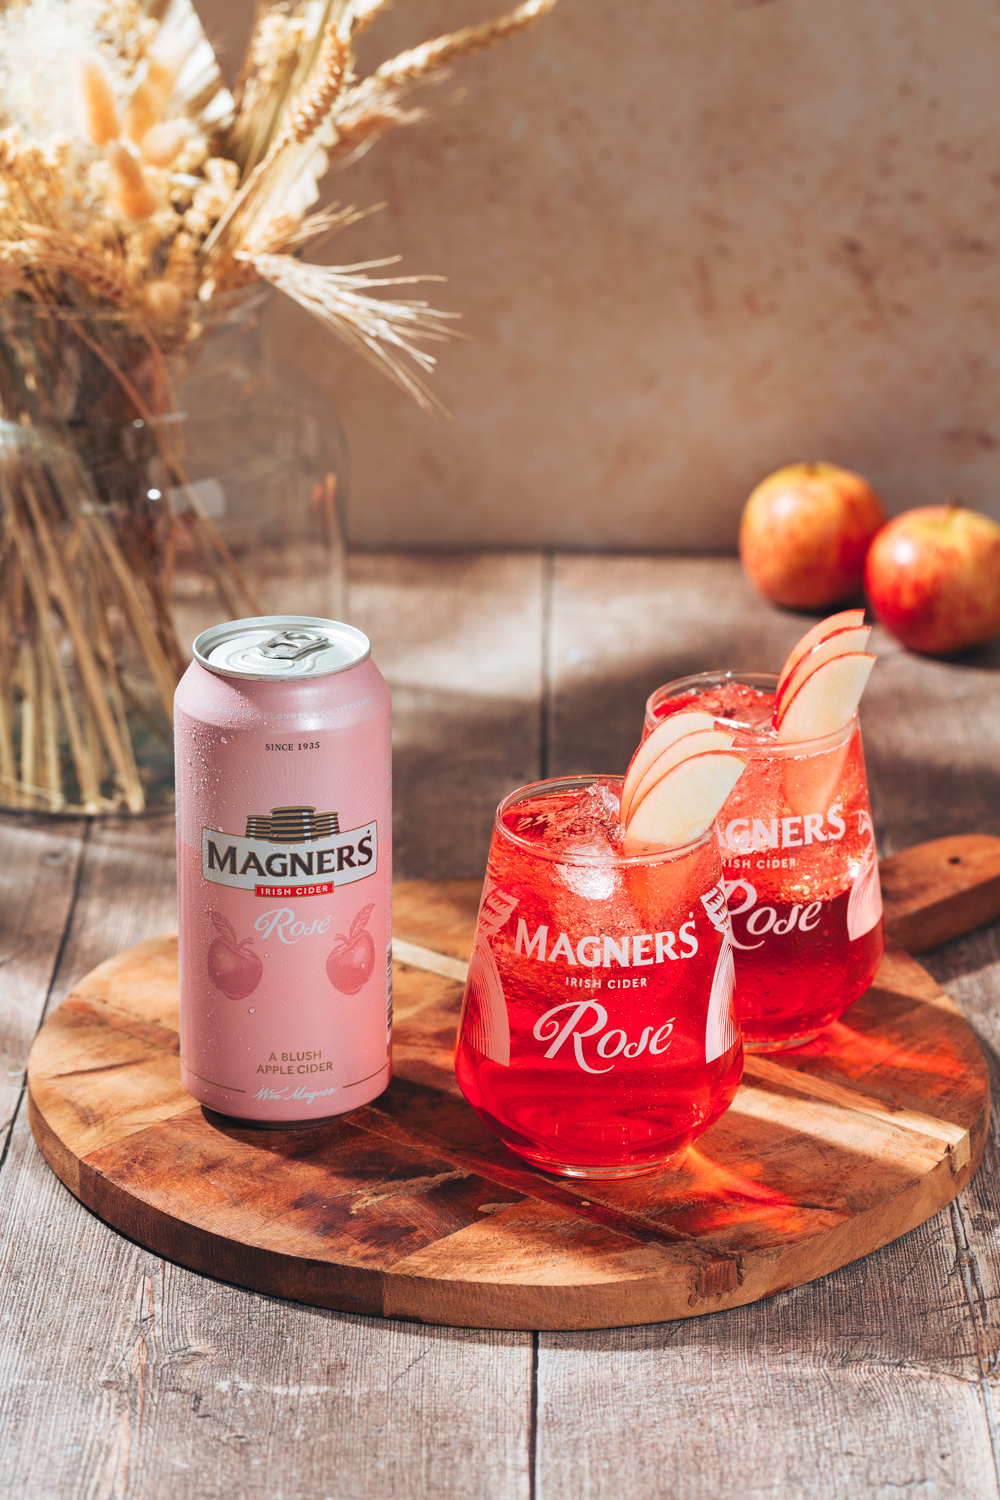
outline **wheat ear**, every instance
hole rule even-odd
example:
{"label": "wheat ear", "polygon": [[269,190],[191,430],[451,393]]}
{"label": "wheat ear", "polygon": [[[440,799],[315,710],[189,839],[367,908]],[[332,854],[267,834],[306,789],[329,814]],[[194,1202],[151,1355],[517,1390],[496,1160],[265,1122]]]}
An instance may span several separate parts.
{"label": "wheat ear", "polygon": [[432,373],[436,361],[415,340],[441,341],[462,336],[443,321],[457,315],[435,310],[422,301],[390,301],[368,295],[368,289],[444,278],[429,276],[371,278],[367,271],[394,264],[399,257],[340,267],[305,263],[290,255],[241,253],[240,257],[251,262],[258,275],[292,298],[406,390],[426,411],[443,410],[437,398],[403,360],[408,356],[424,373]]}
{"label": "wheat ear", "polygon": [[343,95],[332,115],[338,138],[328,153],[330,165],[358,155],[380,135],[391,129],[418,123],[427,117],[428,111],[422,108],[404,109],[400,107],[399,98],[415,85],[430,82],[459,57],[487,48],[534,23],[556,4],[558,0],[526,0],[513,11],[488,22],[437,38],[384,63],[370,76]]}
{"label": "wheat ear", "polygon": [[372,76],[381,82],[394,85],[406,83],[446,67],[456,59],[487,48],[532,25],[555,7],[557,0],[524,0],[514,10],[490,21],[467,27],[422,44],[383,63]]}
{"label": "wheat ear", "polygon": [[342,89],[350,57],[350,45],[340,36],[335,24],[331,24],[327,29],[315,67],[305,85],[289,106],[283,123],[262,165],[266,166],[281,151],[291,144],[301,144],[312,135],[327,118]]}
{"label": "wheat ear", "polygon": [[134,300],[132,288],[121,264],[93,247],[84,237],[50,229],[34,223],[27,223],[22,226],[23,234],[29,242],[33,257],[49,268],[65,273],[82,282],[102,299],[117,305],[125,304]]}
{"label": "wheat ear", "polygon": [[32,284],[17,267],[5,262],[0,262],[0,289],[10,295],[19,293],[38,301],[36,292]]}
{"label": "wheat ear", "polygon": [[264,187],[279,158],[293,145],[301,145],[313,135],[328,118],[341,92],[351,56],[349,44],[340,37],[336,22],[331,22],[326,31],[317,60],[306,83],[289,105],[275,138],[265,156],[252,172],[206,239],[201,252],[207,254],[217,247],[234,226],[244,225],[253,200]]}
{"label": "wheat ear", "polygon": [[255,255],[285,251],[312,241],[324,242],[334,234],[366,218],[386,205],[382,203],[360,210],[353,205],[343,208],[334,206],[300,220],[287,215],[279,215],[263,224],[259,230],[255,230],[246,252]]}
{"label": "wheat ear", "polygon": [[367,89],[364,84],[344,97],[344,112],[336,111],[334,121],[338,138],[334,146],[328,149],[328,158],[330,167],[349,157],[357,157],[380,136],[393,129],[418,124],[428,118],[429,111],[422,107],[403,109],[392,101],[398,91],[391,87]]}

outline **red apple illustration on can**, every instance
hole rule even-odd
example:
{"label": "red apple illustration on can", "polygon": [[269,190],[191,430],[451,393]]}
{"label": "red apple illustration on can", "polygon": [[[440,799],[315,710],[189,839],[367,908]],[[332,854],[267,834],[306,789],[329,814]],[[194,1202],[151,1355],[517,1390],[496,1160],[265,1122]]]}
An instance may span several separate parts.
{"label": "red apple illustration on can", "polygon": [[252,938],[239,940],[233,926],[222,914],[213,911],[210,915],[219,936],[211,943],[207,956],[207,970],[212,983],[231,1000],[243,999],[257,988],[263,973],[263,965],[260,959],[252,950]]}
{"label": "red apple illustration on can", "polygon": [[375,960],[375,945],[370,933],[366,929],[366,924],[374,907],[374,902],[362,908],[354,918],[348,935],[338,934],[335,945],[326,961],[326,970],[331,983],[340,992],[346,994],[357,993],[373,973]]}

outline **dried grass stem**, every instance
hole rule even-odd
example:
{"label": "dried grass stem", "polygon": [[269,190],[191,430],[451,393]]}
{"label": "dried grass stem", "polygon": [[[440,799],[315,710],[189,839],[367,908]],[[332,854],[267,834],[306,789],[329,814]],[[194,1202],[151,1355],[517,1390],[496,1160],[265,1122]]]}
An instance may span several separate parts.
{"label": "dried grass stem", "polygon": [[383,83],[397,85],[415,80],[447,67],[458,58],[490,47],[535,23],[555,6],[558,0],[525,0],[508,13],[489,21],[466,27],[417,46],[380,65],[372,76]]}

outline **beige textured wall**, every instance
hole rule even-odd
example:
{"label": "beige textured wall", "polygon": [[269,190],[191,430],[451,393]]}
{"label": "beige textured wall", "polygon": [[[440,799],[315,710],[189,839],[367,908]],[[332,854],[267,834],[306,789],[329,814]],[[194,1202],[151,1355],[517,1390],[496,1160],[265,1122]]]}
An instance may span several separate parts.
{"label": "beige textured wall", "polygon": [[[469,97],[427,126],[386,139],[334,185],[334,196],[363,205],[387,199],[390,207],[339,241],[343,261],[402,251],[407,269],[446,273],[449,285],[430,289],[440,306],[461,310],[472,342],[443,350],[436,388],[454,416],[436,425],[297,315],[287,323],[283,347],[338,400],[353,447],[352,533],[359,542],[392,545],[495,544],[730,549],[741,504],[756,479],[790,457],[825,456],[866,472],[894,510],[959,494],[970,504],[1000,516],[1000,279],[1000,6],[989,0],[565,0],[551,19],[530,34],[465,66],[458,79]],[[503,7],[485,0],[399,0],[369,35],[373,57]]]}

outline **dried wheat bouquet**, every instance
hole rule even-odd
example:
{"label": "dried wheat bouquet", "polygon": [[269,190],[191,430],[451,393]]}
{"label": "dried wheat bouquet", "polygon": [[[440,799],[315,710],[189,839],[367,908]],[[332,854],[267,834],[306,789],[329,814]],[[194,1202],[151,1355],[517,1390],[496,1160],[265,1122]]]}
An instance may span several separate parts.
{"label": "dried wheat bouquet", "polygon": [[422,378],[435,363],[421,344],[449,336],[447,317],[418,300],[389,300],[380,289],[426,278],[374,275],[388,262],[319,267],[301,259],[304,246],[359,218],[352,208],[316,211],[320,180],[333,164],[346,165],[388,130],[423,119],[427,109],[412,100],[416,89],[444,78],[457,60],[524,29],[553,7],[557,0],[525,0],[506,16],[438,38],[383,63],[367,78],[356,77],[354,43],[386,0],[261,0],[235,96],[224,86],[214,53],[189,0],[10,0],[0,11],[0,296],[131,308],[166,350],[191,334],[192,306],[253,280],[272,282],[386,371],[423,404],[432,402]]}
{"label": "dried wheat bouquet", "polygon": [[[449,315],[384,289],[422,278],[383,274],[390,261],[334,266],[303,260],[303,248],[363,217],[352,208],[318,207],[320,181],[331,166],[344,167],[386,131],[424,118],[414,91],[444,78],[456,60],[529,26],[556,0],[525,0],[506,16],[430,41],[356,77],[354,43],[386,0],[260,0],[235,97],[223,83],[215,55],[189,0],[0,0],[0,804],[91,813],[121,806],[138,813],[146,800],[135,749],[137,717],[169,723],[173,688],[184,665],[168,599],[171,550],[183,528],[228,613],[261,612],[248,583],[188,483],[171,430],[174,368],[197,339],[207,303],[255,282],[273,283],[391,376],[426,408],[435,403],[423,379],[435,362],[424,346],[449,336]],[[149,444],[171,487],[189,496],[189,512],[179,519],[148,483]],[[110,436],[118,472],[88,463],[78,436],[93,429]],[[137,651],[153,701],[143,701],[130,665]]]}

